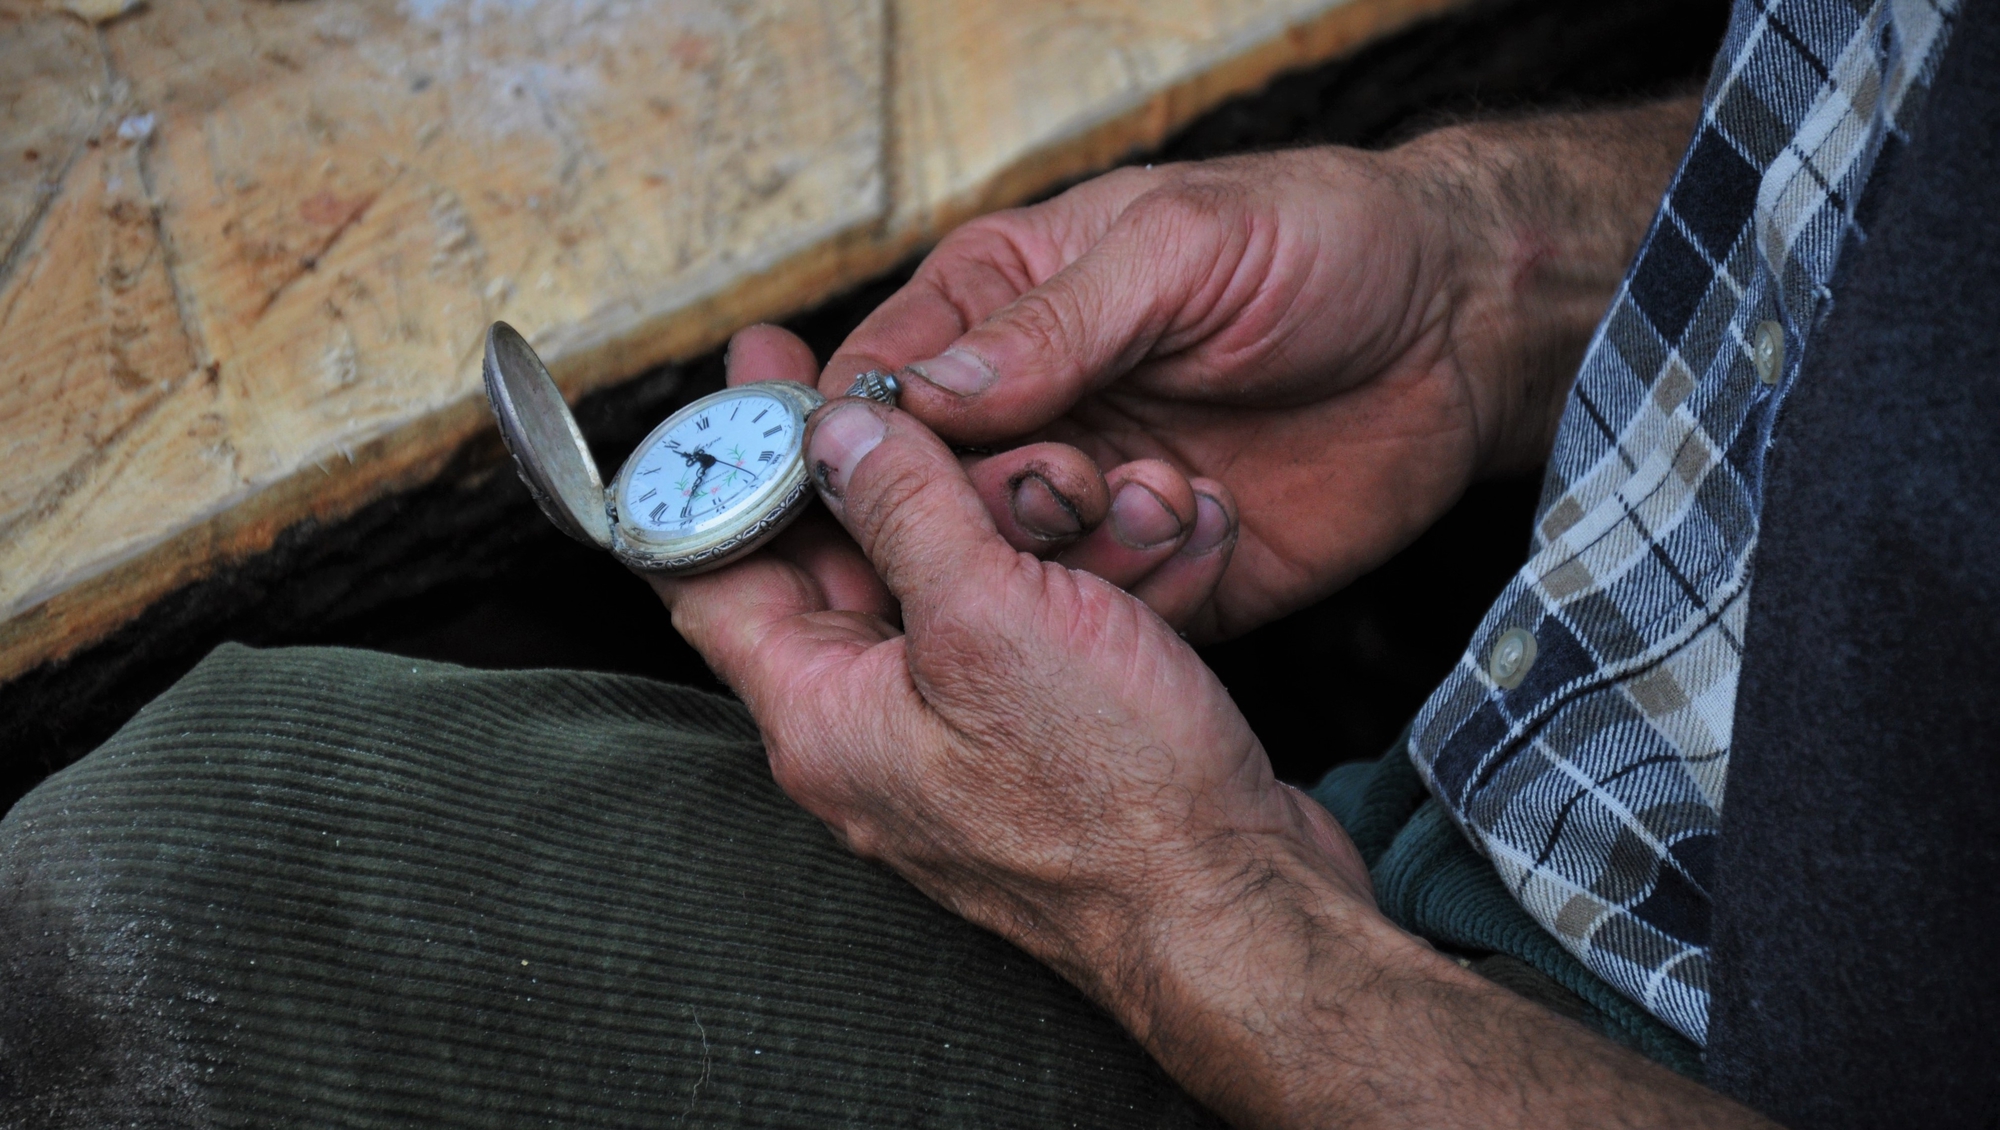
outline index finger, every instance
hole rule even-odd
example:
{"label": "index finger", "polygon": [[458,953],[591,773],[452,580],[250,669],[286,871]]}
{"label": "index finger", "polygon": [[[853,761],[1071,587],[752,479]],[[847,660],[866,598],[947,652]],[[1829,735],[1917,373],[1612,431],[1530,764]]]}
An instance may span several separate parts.
{"label": "index finger", "polygon": [[895,372],[911,362],[935,355],[980,320],[1012,300],[1021,292],[1022,271],[1017,247],[996,227],[964,231],[933,250],[909,281],[869,314],[832,355],[820,379],[821,392],[834,397],[850,385],[853,377],[872,368]]}
{"label": "index finger", "polygon": [[832,355],[821,381],[821,390],[832,397],[848,387],[854,376],[871,369],[899,370],[910,363],[935,356],[971,328],[1054,275],[1085,252],[1109,227],[1132,200],[1159,184],[1165,175],[1149,167],[1120,169],[1077,185],[1050,201],[980,217],[951,233],[926,257],[909,282],[871,313]]}

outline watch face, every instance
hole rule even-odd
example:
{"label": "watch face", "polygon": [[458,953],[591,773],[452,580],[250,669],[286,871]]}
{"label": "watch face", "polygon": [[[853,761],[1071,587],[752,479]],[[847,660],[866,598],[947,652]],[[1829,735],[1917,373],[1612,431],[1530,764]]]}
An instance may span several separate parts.
{"label": "watch face", "polygon": [[626,480],[621,509],[627,523],[653,535],[677,538],[715,527],[791,462],[798,442],[799,424],[790,405],[774,396],[748,392],[713,403],[705,402],[655,433]]}
{"label": "watch face", "polygon": [[615,489],[617,524],[624,539],[676,556],[722,546],[765,518],[775,507],[798,504],[803,474],[800,448],[805,415],[820,398],[803,386],[787,387],[773,382],[771,387],[743,386],[707,396],[674,414],[651,433],[621,471]]}

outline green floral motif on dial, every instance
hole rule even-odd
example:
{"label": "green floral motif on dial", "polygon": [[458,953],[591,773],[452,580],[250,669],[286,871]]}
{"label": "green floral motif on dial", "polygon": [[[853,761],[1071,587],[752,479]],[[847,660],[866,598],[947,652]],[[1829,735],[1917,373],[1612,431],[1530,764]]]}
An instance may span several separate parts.
{"label": "green floral motif on dial", "polygon": [[[703,529],[723,521],[739,502],[748,503],[785,450],[797,443],[797,423],[792,408],[774,398],[751,394],[679,421],[639,456],[628,480],[627,509],[644,527],[680,533]],[[645,493],[644,480],[651,475],[672,476],[672,502]]]}

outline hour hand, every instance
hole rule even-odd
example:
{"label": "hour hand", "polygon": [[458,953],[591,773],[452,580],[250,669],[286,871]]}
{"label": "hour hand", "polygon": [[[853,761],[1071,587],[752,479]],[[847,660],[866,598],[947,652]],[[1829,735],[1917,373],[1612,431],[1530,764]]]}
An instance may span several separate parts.
{"label": "hour hand", "polygon": [[687,501],[684,505],[682,515],[683,525],[691,520],[691,507],[698,496],[708,471],[715,461],[711,458],[701,464],[701,468],[689,490]]}

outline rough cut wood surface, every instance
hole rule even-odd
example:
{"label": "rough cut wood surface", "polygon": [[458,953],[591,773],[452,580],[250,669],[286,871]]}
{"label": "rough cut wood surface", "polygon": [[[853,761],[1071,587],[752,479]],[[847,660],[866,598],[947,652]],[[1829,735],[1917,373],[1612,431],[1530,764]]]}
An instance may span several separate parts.
{"label": "rough cut wood surface", "polygon": [[375,496],[423,481],[488,424],[476,374],[479,334],[497,316],[526,330],[572,395],[712,347],[739,325],[799,309],[886,266],[958,221],[1107,164],[1223,98],[1461,0],[158,0],[142,4],[0,0],[0,680],[75,650],[219,563],[259,552],[292,523],[337,519]]}

